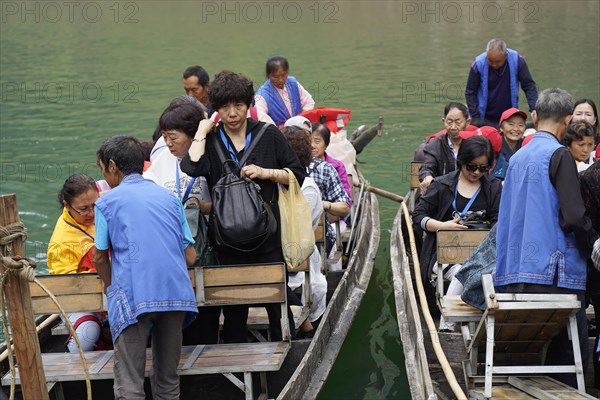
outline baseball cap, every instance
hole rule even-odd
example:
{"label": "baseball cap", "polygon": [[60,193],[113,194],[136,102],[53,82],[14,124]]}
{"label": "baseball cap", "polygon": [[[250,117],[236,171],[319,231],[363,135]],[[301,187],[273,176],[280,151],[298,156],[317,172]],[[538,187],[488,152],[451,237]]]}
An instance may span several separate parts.
{"label": "baseball cap", "polygon": [[475,130],[460,131],[460,137],[463,139],[467,139],[474,136],[483,136],[490,140],[494,153],[499,153],[501,149],[502,145],[502,139],[499,132],[494,127],[488,126],[483,126]]}
{"label": "baseball cap", "polygon": [[302,129],[307,130],[311,132],[312,128],[312,124],[311,123],[306,117],[300,116],[295,116],[290,118],[285,122],[284,126],[287,127],[293,126],[298,127]]}
{"label": "baseball cap", "polygon": [[524,112],[519,110],[519,109],[513,107],[504,111],[501,116],[499,123],[500,125],[506,120],[515,115],[519,115],[523,117],[526,121],[527,119],[527,114]]}

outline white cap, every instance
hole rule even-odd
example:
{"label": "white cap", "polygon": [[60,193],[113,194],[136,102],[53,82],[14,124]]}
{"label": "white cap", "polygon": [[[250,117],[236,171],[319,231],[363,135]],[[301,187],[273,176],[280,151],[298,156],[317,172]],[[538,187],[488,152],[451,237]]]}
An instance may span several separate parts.
{"label": "white cap", "polygon": [[286,121],[284,125],[286,127],[294,126],[309,131],[310,133],[312,129],[312,125],[311,123],[306,117],[300,116],[294,116],[287,120]]}

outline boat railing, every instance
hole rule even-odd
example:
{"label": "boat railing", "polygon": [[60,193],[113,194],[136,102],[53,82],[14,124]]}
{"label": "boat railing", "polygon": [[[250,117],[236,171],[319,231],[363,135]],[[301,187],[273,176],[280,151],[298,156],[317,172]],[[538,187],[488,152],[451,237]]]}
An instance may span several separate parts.
{"label": "boat railing", "polygon": [[409,237],[410,249],[412,255],[415,278],[418,293],[421,306],[421,310],[429,331],[434,351],[444,374],[456,398],[460,400],[466,400],[467,398],[454,373],[441,345],[436,326],[430,312],[421,276],[419,259],[413,230],[411,229],[412,223],[410,213],[404,201],[401,205]]}

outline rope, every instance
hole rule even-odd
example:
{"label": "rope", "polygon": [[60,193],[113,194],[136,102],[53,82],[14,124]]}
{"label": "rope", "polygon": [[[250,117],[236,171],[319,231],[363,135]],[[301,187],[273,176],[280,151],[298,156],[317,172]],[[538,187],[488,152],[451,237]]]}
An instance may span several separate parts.
{"label": "rope", "polygon": [[16,381],[16,376],[11,344],[8,339],[8,332],[4,285],[7,278],[11,276],[16,279],[23,279],[27,281],[36,283],[52,300],[59,310],[61,315],[68,326],[70,332],[76,343],[84,371],[86,380],[87,396],[88,400],[92,399],[91,383],[88,369],[83,350],[70,320],[54,295],[40,282],[35,277],[35,273],[32,266],[35,266],[35,261],[25,257],[10,257],[12,250],[12,242],[19,239],[24,240],[28,237],[22,222],[17,222],[4,227],[0,227],[0,249],[2,256],[0,259],[0,264],[4,265],[4,273],[0,274],[0,305],[2,316],[2,325],[5,333],[11,377],[10,400],[14,400]]}
{"label": "rope", "polygon": [[401,205],[407,229],[409,235],[410,245],[415,273],[415,278],[418,293],[421,304],[422,313],[425,320],[431,337],[433,348],[445,376],[456,398],[462,400],[468,399],[459,384],[440,344],[440,341],[436,327],[429,311],[428,303],[426,298],[420,271],[420,265],[418,255],[416,248],[414,233],[411,228],[412,224],[409,211],[404,201]]}
{"label": "rope", "polygon": [[[27,238],[27,233],[24,226],[22,222],[16,222],[5,226],[0,226],[0,250],[2,255],[11,255],[11,248],[10,244],[15,240],[20,239],[24,242]],[[5,252],[7,249],[8,253]]]}

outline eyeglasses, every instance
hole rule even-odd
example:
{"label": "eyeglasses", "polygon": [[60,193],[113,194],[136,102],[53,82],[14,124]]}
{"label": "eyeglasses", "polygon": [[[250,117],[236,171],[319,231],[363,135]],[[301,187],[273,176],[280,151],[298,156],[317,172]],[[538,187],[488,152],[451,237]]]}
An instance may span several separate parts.
{"label": "eyeglasses", "polygon": [[94,211],[94,207],[88,207],[82,210],[79,210],[74,207],[70,204],[69,203],[69,207],[78,214],[83,216],[92,214]]}
{"label": "eyeglasses", "polygon": [[471,172],[474,172],[478,170],[482,173],[487,173],[491,168],[488,164],[480,165],[470,163],[465,165],[466,169]]}

